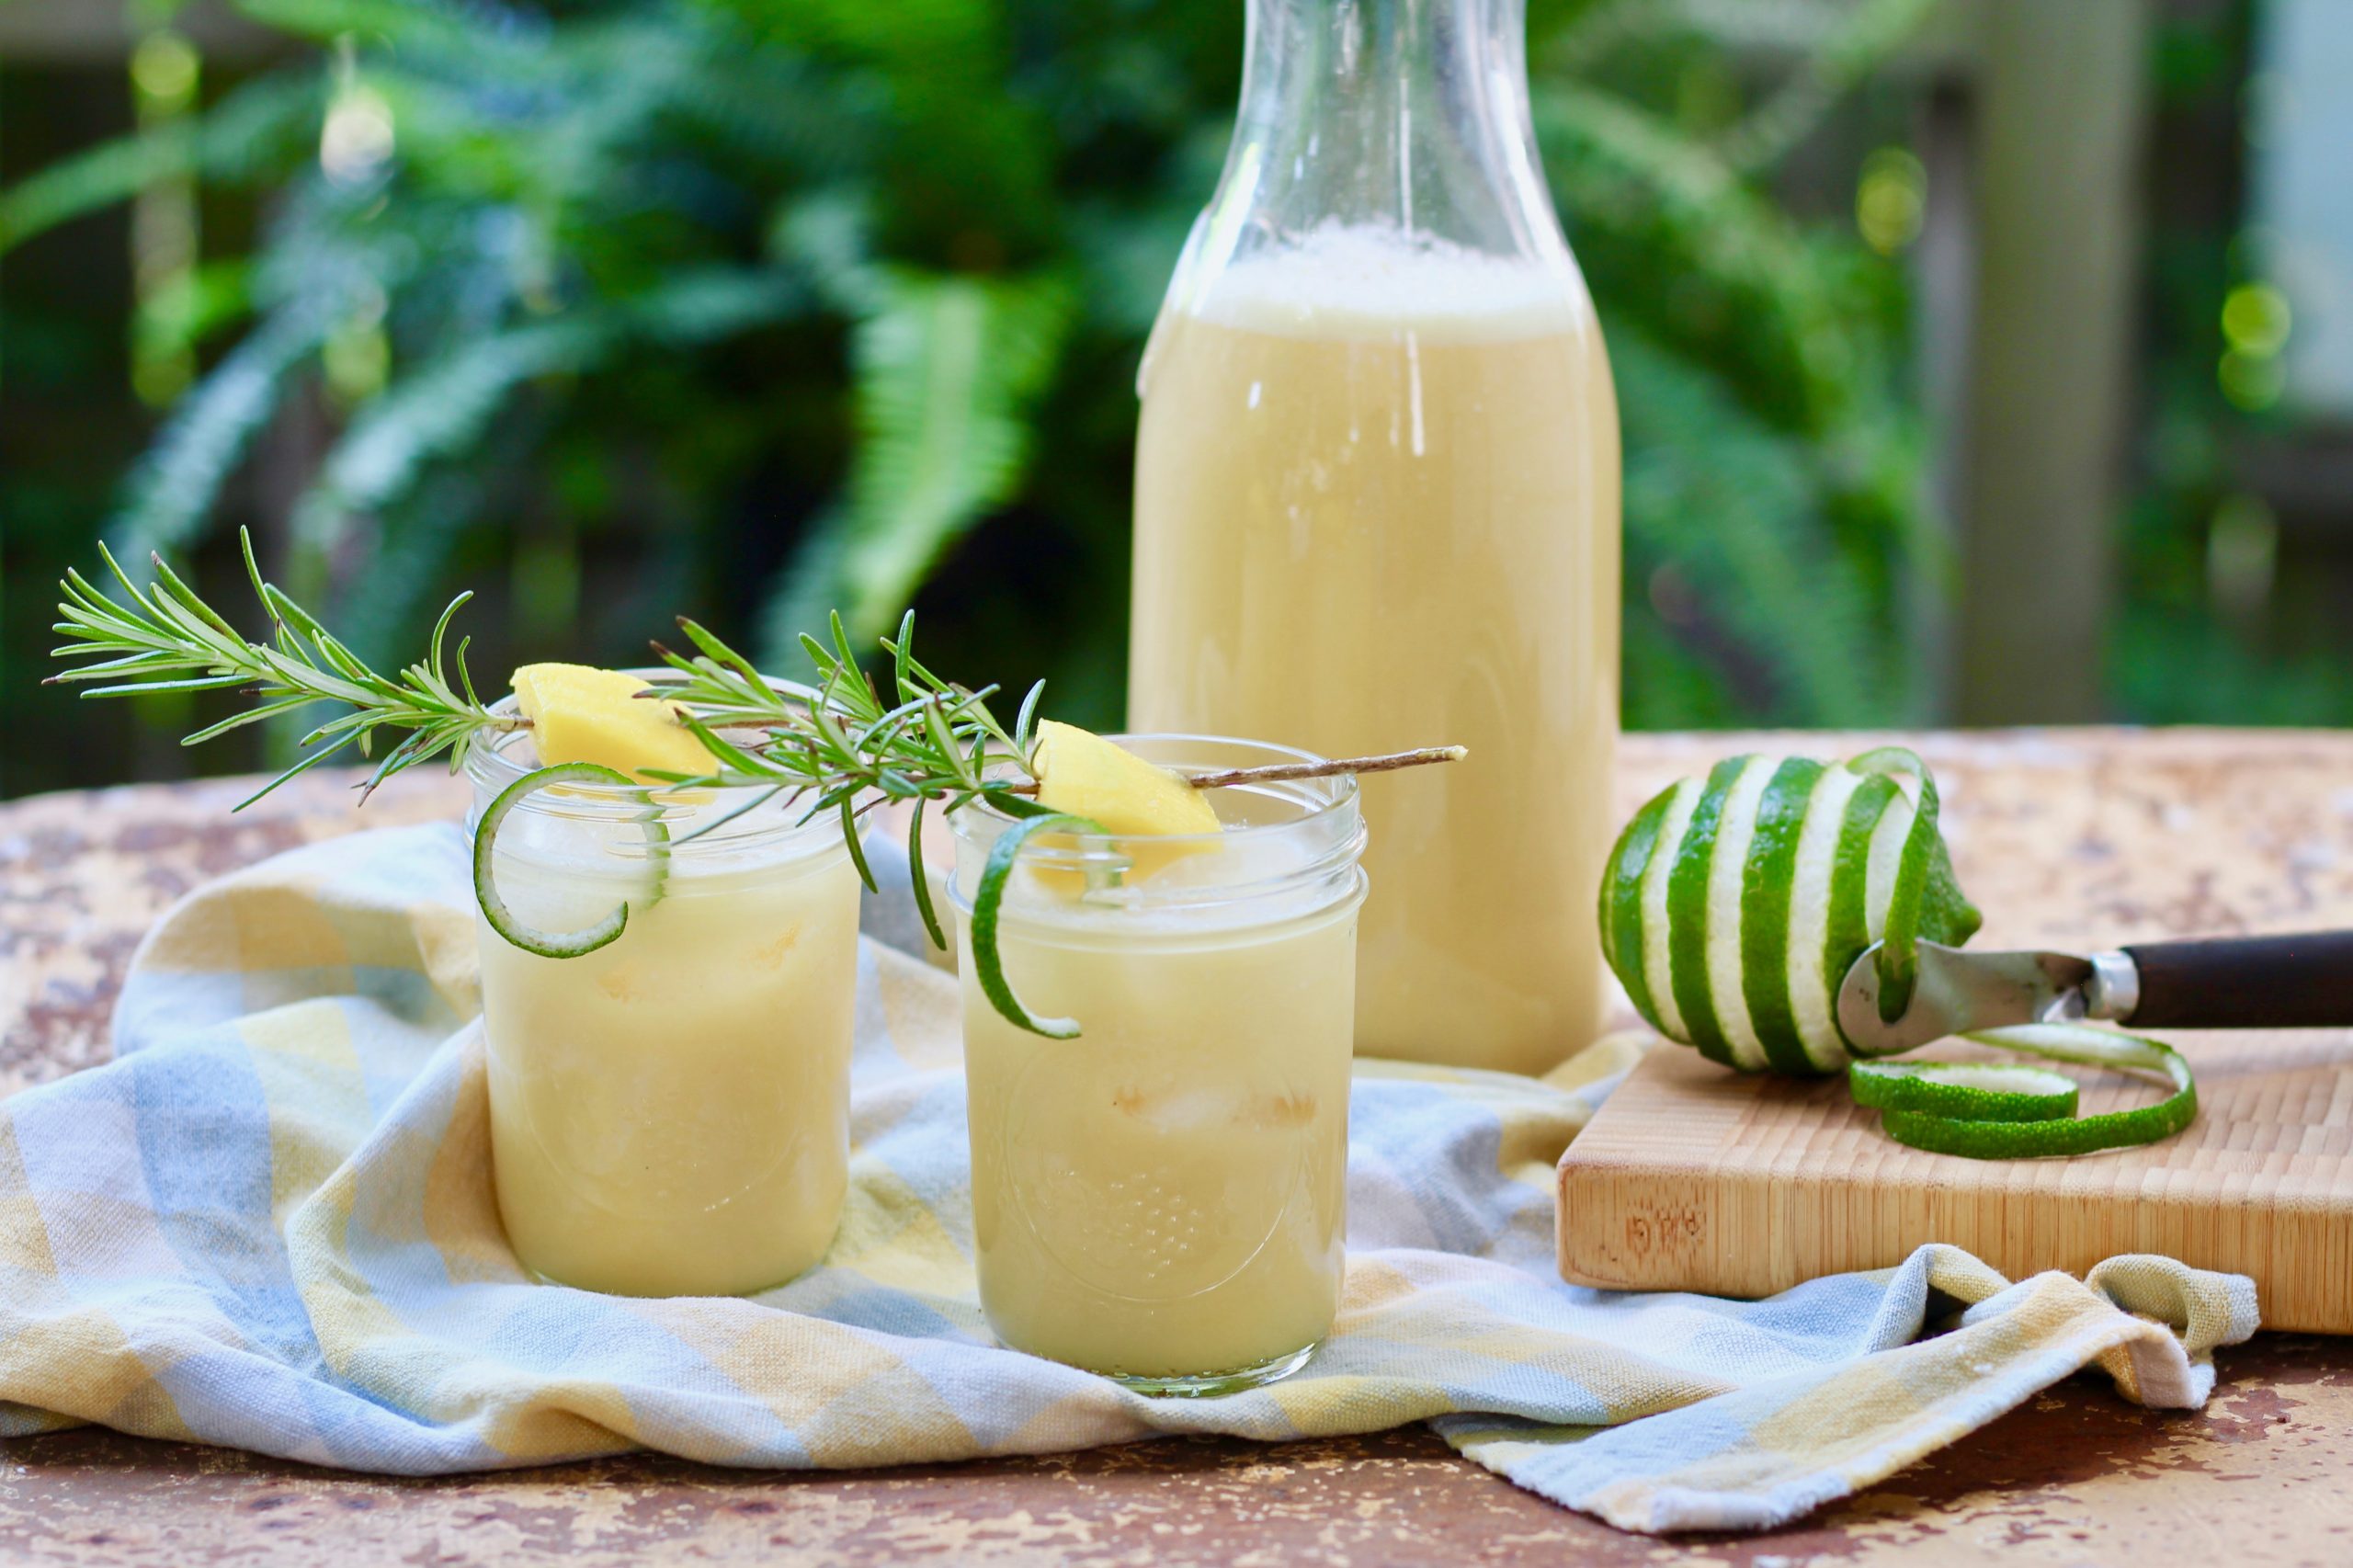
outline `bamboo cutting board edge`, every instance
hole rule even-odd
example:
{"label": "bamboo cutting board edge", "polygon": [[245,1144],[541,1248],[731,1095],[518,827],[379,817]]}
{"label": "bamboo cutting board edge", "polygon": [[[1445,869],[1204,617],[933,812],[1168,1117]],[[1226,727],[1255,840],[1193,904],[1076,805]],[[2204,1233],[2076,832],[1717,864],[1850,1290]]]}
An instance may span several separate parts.
{"label": "bamboo cutting board edge", "polygon": [[[1676,1046],[1652,1050],[1563,1154],[1557,1177],[1560,1272],[1573,1283],[1620,1290],[1673,1290],[1747,1298],[1769,1295],[1824,1274],[1894,1266],[1925,1242],[1951,1242],[2014,1278],[2053,1267],[2079,1274],[2109,1256],[2145,1251],[2255,1278],[2267,1328],[2353,1334],[2353,1035],[2302,1033],[2184,1040],[2200,1074],[2201,1119],[2168,1144],[2063,1161],[1983,1163],[1915,1152],[1889,1141],[1836,1080],[1806,1084],[1730,1074]],[[2086,1085],[2086,1113],[2146,1093]]]}

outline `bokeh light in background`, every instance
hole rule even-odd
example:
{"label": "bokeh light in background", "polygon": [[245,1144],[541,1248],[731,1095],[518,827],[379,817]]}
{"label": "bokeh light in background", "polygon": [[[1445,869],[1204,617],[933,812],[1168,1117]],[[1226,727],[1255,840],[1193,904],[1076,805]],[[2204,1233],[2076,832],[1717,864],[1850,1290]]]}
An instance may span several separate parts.
{"label": "bokeh light in background", "polygon": [[2277,404],[2286,383],[2281,354],[2289,340],[2293,317],[2286,295],[2268,283],[2245,283],[2233,288],[2224,299],[2219,319],[2225,345],[2218,373],[2221,388],[2234,404],[2249,412],[2259,412]]}
{"label": "bokeh light in background", "polygon": [[[131,387],[142,401],[154,408],[169,404],[193,382],[198,366],[192,337],[199,224],[195,183],[186,176],[157,180],[134,199],[132,256],[135,294],[131,332]],[[190,40],[167,26],[157,26],[141,37],[131,50],[129,67],[137,122],[142,131],[161,137],[181,131],[196,106],[200,70],[198,51]]]}
{"label": "bokeh light in background", "polygon": [[1866,244],[1882,256],[1893,256],[1912,244],[1920,233],[1927,205],[1927,173],[1922,161],[1906,148],[1881,146],[1865,158],[1857,189],[1856,225]]}

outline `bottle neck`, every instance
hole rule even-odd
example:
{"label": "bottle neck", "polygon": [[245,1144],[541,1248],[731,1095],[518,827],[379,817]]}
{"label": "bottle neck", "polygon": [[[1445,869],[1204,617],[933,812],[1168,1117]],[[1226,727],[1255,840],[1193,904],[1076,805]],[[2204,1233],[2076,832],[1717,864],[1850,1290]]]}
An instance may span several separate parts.
{"label": "bottle neck", "polygon": [[1525,51],[1525,0],[1249,0],[1245,70],[1234,140],[1210,220],[1276,243],[1332,224],[1389,229],[1412,241],[1449,244],[1491,256],[1544,258],[1565,251],[1535,155],[1529,107]]}

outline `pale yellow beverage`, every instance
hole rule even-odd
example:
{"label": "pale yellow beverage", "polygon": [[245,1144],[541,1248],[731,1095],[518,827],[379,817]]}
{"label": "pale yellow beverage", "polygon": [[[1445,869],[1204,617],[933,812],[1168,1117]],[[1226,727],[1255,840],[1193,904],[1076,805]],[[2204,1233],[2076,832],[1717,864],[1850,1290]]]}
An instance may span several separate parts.
{"label": "pale yellow beverage", "polygon": [[1470,748],[1465,763],[1386,776],[1366,801],[1372,891],[1363,915],[1356,1048],[1362,1052],[1540,1072],[1587,1042],[1598,1022],[1601,983],[1594,892],[1609,839],[1619,648],[1620,457],[1615,402],[1601,337],[1573,262],[1495,259],[1377,228],[1323,228],[1294,245],[1180,274],[1144,363],[1138,463],[1129,723],[1134,728],[1272,735],[1332,756],[1451,743]]}
{"label": "pale yellow beverage", "polygon": [[1347,1138],[1355,980],[1358,831],[1351,802],[1344,823],[1324,823],[1279,843],[1283,826],[1173,859],[1133,889],[1083,895],[1070,873],[1017,871],[998,933],[1006,976],[1034,1012],[1078,1020],[1079,1038],[1052,1040],[1014,1027],[990,1005],[974,978],[966,885],[987,845],[960,823],[959,911],[976,1264],[990,1325],[1006,1346],[1120,1378],[1147,1392],[1220,1392],[1293,1370],[1331,1330],[1344,1273]]}
{"label": "pale yellow beverage", "polygon": [[777,828],[682,844],[670,856],[660,898],[646,903],[648,864],[623,825],[526,821],[535,801],[561,803],[553,790],[527,800],[499,831],[498,886],[517,915],[553,930],[580,926],[628,897],[632,915],[617,940],[577,958],[537,957],[479,924],[494,1180],[500,1211],[517,1259],[543,1278],[589,1290],[637,1296],[736,1294],[781,1283],[817,1263],[834,1238],[847,1186],[848,1074],[857,963],[858,881],[837,832]]}

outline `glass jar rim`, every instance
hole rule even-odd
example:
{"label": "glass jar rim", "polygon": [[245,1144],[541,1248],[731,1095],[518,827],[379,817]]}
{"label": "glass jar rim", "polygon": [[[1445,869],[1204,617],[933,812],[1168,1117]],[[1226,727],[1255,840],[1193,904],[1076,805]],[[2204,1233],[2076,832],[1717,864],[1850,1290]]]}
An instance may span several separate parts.
{"label": "glass jar rim", "polygon": [[[1170,911],[1283,898],[1330,881],[1336,900],[1354,885],[1367,835],[1358,806],[1359,782],[1352,773],[1277,782],[1261,788],[1279,790],[1305,810],[1282,821],[1239,824],[1208,834],[1060,835],[1029,841],[1021,849],[1022,863],[1041,870],[1089,873],[1090,888],[1078,902],[1097,909],[1113,906]],[[1145,758],[1165,767],[1184,765],[1165,754],[1188,750],[1219,754],[1211,759],[1226,767],[1320,763],[1328,759],[1302,748],[1242,738],[1188,733],[1108,733],[1103,739],[1150,754]],[[1212,847],[1234,852],[1193,864],[1233,867],[1238,874],[1232,880],[1144,878],[1107,888],[1104,873],[1126,869],[1141,852],[1190,858],[1190,852]],[[983,854],[1016,818],[981,801],[949,813],[949,826],[958,845]],[[949,878],[950,898],[969,911],[971,897],[960,875]],[[1283,865],[1280,852],[1292,844],[1300,846],[1300,858]]]}
{"label": "glass jar rim", "polygon": [[[795,817],[780,821],[756,809],[787,787],[752,784],[702,786],[686,792],[654,782],[612,783],[570,782],[534,793],[515,804],[517,812],[591,824],[654,822],[688,830],[691,835],[674,838],[670,853],[693,851],[699,844],[738,850],[752,845],[840,837],[839,821],[828,812],[803,822]],[[467,823],[470,833],[488,802],[542,766],[521,762],[507,751],[530,732],[517,728],[479,741],[470,748],[463,771],[477,791]],[[630,667],[617,672],[643,678],[649,687],[682,684],[677,672],[665,667]],[[816,694],[807,687],[769,677],[769,687],[781,693],[810,699]],[[511,692],[488,705],[494,715],[511,717],[519,710],[519,699]]]}
{"label": "glass jar rim", "polygon": [[[1293,833],[1332,812],[1354,807],[1359,791],[1358,777],[1352,773],[1339,773],[1285,782],[1325,789],[1329,796],[1298,816],[1279,822],[1230,825],[1212,833],[1169,835],[1088,835],[1089,841],[1115,845],[1149,845],[1165,847],[1213,843],[1231,843],[1252,835]],[[1303,748],[1245,738],[1190,732],[1105,733],[1099,738],[1123,747],[1169,744],[1237,748],[1265,754],[1263,762],[1239,766],[1319,765],[1330,759]],[[979,813],[996,831],[1017,819],[982,801],[965,810]]]}

